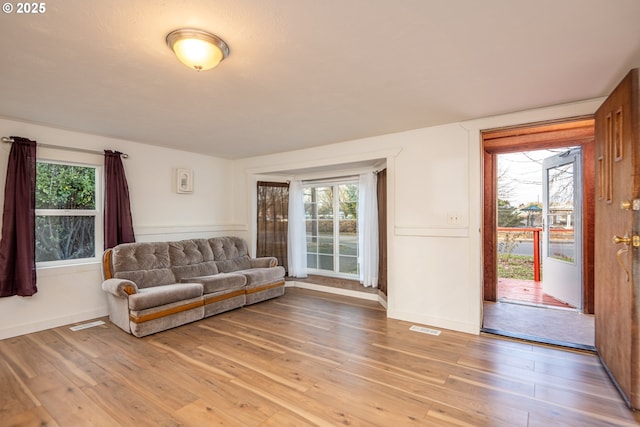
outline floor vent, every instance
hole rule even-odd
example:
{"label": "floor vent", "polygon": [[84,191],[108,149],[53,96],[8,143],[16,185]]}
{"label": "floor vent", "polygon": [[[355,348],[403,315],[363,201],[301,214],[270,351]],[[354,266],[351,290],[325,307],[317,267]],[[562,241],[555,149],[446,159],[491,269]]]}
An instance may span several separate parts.
{"label": "floor vent", "polygon": [[103,325],[106,323],[103,321],[96,321],[88,323],[87,323],[70,327],[70,330],[75,331],[77,331],[97,326]]}
{"label": "floor vent", "polygon": [[410,330],[431,335],[438,336],[441,334],[441,331],[429,328],[417,326],[414,325],[410,327]]}

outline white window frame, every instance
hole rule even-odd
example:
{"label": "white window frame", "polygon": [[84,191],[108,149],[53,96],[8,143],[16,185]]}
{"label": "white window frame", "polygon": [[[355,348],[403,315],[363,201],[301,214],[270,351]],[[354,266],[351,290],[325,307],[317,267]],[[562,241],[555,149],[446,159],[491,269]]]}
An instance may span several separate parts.
{"label": "white window frame", "polygon": [[35,216],[94,216],[94,257],[50,261],[44,261],[36,262],[36,268],[57,267],[100,262],[103,250],[103,211],[102,207],[103,199],[103,165],[86,162],[78,162],[45,158],[37,158],[36,163],[45,163],[93,168],[95,172],[95,209],[91,210],[55,209],[35,209]]}
{"label": "white window frame", "polygon": [[[357,253],[354,257],[356,260],[357,272],[353,274],[340,272],[340,241],[339,204],[338,187],[341,185],[346,185],[351,184],[359,187],[358,177],[349,177],[341,179],[314,181],[303,181],[303,189],[306,190],[310,188],[331,187],[334,193],[333,202],[333,257],[333,270],[314,268],[307,266],[308,273],[324,276],[341,278],[355,280],[359,280],[359,272],[360,266],[358,262],[360,251],[358,238],[356,238],[356,245]],[[358,201],[357,198],[355,201],[357,206]],[[357,226],[356,228],[356,235],[357,237]],[[310,254],[307,251],[307,256]]]}

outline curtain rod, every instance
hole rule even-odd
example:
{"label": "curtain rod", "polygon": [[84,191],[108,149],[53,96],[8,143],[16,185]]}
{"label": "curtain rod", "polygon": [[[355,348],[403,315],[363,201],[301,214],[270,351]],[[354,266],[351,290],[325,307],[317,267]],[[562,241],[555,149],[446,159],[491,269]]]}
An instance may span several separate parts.
{"label": "curtain rod", "polygon": [[[70,147],[38,143],[37,146],[41,147],[58,149],[72,151],[87,153],[92,154],[104,155],[104,153],[96,150],[92,150]],[[13,138],[9,137],[2,137],[2,142],[6,143],[10,143],[14,142]],[[124,158],[128,158],[128,154],[122,152],[121,157]]]}

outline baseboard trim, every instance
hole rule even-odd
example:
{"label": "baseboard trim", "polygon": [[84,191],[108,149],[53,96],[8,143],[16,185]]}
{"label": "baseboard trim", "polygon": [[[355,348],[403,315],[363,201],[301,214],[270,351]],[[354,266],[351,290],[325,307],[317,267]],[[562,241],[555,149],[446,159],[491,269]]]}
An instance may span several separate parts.
{"label": "baseboard trim", "polygon": [[347,289],[333,287],[304,282],[294,281],[286,281],[285,286],[288,287],[295,287],[303,289],[306,289],[352,297],[379,302],[379,298],[377,294],[371,293],[360,292]]}
{"label": "baseboard trim", "polygon": [[388,310],[388,317],[395,319],[419,324],[435,328],[447,329],[460,332],[467,333],[474,335],[479,335],[480,331],[480,325],[462,322],[431,316],[426,316],[420,313]]}
{"label": "baseboard trim", "polygon": [[99,308],[71,315],[16,326],[10,328],[0,329],[0,340],[28,334],[63,326],[64,326],[108,316],[108,312],[106,306],[103,308]]}

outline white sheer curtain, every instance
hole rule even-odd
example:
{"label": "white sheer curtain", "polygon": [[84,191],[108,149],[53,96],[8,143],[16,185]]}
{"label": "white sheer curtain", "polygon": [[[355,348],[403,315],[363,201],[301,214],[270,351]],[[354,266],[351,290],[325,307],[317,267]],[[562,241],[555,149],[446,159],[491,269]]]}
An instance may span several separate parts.
{"label": "white sheer curtain", "polygon": [[372,172],[364,173],[359,176],[358,219],[359,254],[360,276],[360,282],[366,287],[372,287],[376,288],[378,285],[378,264],[379,260],[378,233],[377,185],[376,175]]}
{"label": "white sheer curtain", "polygon": [[290,182],[289,193],[288,224],[288,273],[290,277],[294,277],[303,278],[307,277],[306,230],[305,222],[304,199],[302,182],[298,179]]}

